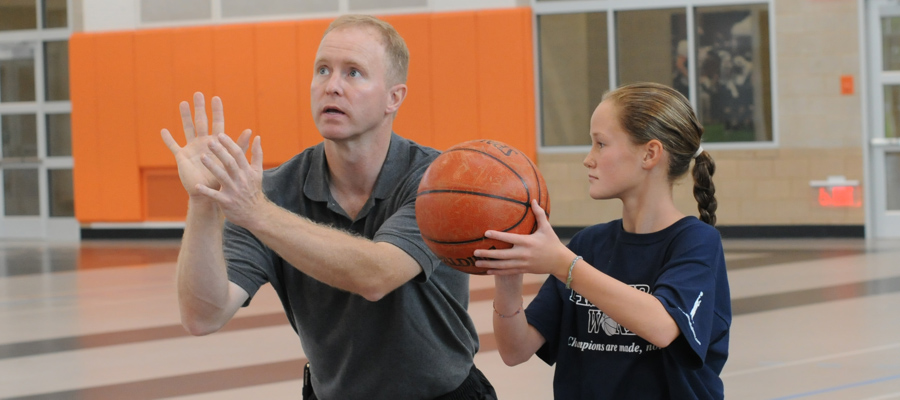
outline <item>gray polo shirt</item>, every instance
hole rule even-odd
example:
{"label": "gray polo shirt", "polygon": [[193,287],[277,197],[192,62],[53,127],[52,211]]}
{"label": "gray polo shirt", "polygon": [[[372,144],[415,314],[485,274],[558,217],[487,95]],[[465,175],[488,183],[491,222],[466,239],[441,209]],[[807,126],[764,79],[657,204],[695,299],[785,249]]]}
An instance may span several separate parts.
{"label": "gray polo shirt", "polygon": [[320,399],[430,399],[455,389],[467,377],[478,347],[478,335],[468,314],[468,276],[441,263],[424,244],[415,221],[415,198],[419,182],[425,170],[439,152],[392,134],[389,151],[370,198],[355,219],[350,219],[330,195],[329,176],[323,143],[307,149],[282,165],[264,172],[263,185],[267,197],[276,204],[301,216],[380,242],[388,242],[404,250],[418,262],[422,269],[422,274],[376,302],[322,283],[297,270],[246,230],[231,223],[226,223],[224,240],[229,279],[247,291],[252,299],[259,287],[268,282],[272,284],[293,321],[311,365],[313,385]]}

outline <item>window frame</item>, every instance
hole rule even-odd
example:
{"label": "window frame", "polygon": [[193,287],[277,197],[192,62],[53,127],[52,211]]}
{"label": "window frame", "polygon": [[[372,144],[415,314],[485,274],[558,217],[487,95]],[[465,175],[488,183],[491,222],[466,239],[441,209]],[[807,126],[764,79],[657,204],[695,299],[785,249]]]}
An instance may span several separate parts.
{"label": "window frame", "polygon": [[[34,114],[37,120],[37,145],[36,166],[38,172],[39,206],[39,214],[35,216],[0,216],[4,226],[0,226],[0,238],[12,237],[2,232],[5,228],[12,232],[18,227],[23,227],[26,236],[38,232],[29,225],[33,221],[48,226],[43,229],[48,231],[57,226],[78,226],[74,216],[51,216],[50,209],[51,194],[49,193],[48,176],[50,170],[67,169],[74,172],[73,156],[52,156],[48,154],[47,142],[48,136],[46,119],[49,114],[72,114],[71,99],[47,101],[47,70],[45,54],[45,43],[61,41],[68,43],[73,32],[73,0],[67,0],[66,27],[44,28],[44,18],[46,5],[44,0],[34,0],[36,5],[36,29],[29,29],[0,31],[0,43],[23,43],[34,48],[35,99],[31,101],[0,102],[0,114]],[[12,169],[23,169],[25,165],[4,166],[1,170]],[[0,214],[4,209],[4,199],[0,195]],[[59,236],[55,234],[37,235],[46,237]],[[4,178],[0,173],[0,186]]]}
{"label": "window frame", "polygon": [[767,5],[769,20],[769,65],[772,140],[768,141],[740,142],[703,142],[704,148],[710,150],[748,150],[779,148],[778,107],[777,80],[776,70],[777,60],[777,45],[774,12],[774,0],[630,0],[588,0],[550,1],[530,0],[532,11],[532,31],[535,102],[535,136],[538,152],[546,154],[573,153],[585,153],[591,149],[589,145],[544,146],[543,139],[540,54],[540,36],[538,19],[543,15],[600,12],[606,12],[607,24],[609,82],[611,87],[615,87],[618,83],[616,40],[616,12],[623,11],[684,8],[687,17],[688,67],[690,78],[689,92],[692,108],[697,109],[697,94],[695,34],[695,20],[696,8],[700,7],[752,5]]}

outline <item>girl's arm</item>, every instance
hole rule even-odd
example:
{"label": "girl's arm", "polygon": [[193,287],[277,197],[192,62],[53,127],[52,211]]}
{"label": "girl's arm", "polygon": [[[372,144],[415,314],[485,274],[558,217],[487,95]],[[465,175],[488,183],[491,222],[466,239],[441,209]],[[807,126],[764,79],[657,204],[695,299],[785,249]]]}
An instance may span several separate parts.
{"label": "girl's arm", "polygon": [[494,304],[493,326],[499,352],[505,364],[512,366],[520,364],[528,360],[545,343],[545,338],[532,326],[528,324],[525,317],[522,291],[523,283],[523,274],[495,276],[495,284],[496,290]]}
{"label": "girl's arm", "polygon": [[[567,282],[571,273],[571,288],[587,299],[618,323],[658,347],[665,348],[680,335],[680,330],[661,302],[653,295],[638,290],[601,272],[582,260],[572,263],[577,256],[559,240],[549,223],[543,210],[533,201],[532,208],[538,222],[538,229],[532,235],[522,235],[493,231],[486,232],[484,236],[513,244],[511,249],[477,250],[474,256],[491,260],[477,260],[476,266],[490,269],[488,273],[497,276],[497,290],[499,298],[501,291],[500,277],[525,273],[552,274],[563,283]],[[501,310],[498,299],[497,312],[510,312],[515,306],[510,304],[517,293],[512,290],[507,293]],[[498,317],[495,312],[494,322],[496,333]],[[518,281],[519,297],[521,294],[521,277]],[[504,324],[513,324],[506,321],[499,321]]]}

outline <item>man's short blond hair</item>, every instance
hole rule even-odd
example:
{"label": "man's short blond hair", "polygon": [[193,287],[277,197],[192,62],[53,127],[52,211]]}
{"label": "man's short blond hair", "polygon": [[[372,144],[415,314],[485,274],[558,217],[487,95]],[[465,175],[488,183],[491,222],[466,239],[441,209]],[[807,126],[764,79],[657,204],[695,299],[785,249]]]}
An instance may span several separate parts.
{"label": "man's short blond hair", "polygon": [[394,28],[393,26],[384,21],[369,15],[344,15],[333,21],[326,30],[323,36],[336,29],[350,27],[367,27],[375,29],[381,36],[387,58],[388,80],[390,84],[406,83],[407,79],[409,59],[409,52],[404,40]]}

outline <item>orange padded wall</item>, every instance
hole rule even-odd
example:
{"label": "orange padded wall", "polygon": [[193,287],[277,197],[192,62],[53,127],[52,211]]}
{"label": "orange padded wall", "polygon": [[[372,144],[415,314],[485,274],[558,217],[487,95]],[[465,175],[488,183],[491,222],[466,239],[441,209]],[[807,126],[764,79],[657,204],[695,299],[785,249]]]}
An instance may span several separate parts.
{"label": "orange padded wall", "polygon": [[[180,143],[184,143],[177,103],[191,100],[193,92],[202,91],[209,102],[213,94],[223,98],[227,133],[233,137],[248,128],[261,135],[266,168],[280,164],[304,149],[321,141],[311,117],[309,90],[314,58],[320,39],[330,20],[297,21],[160,29],[124,32],[75,34],[70,41],[70,60],[76,217],[82,223],[184,220],[187,204],[172,155],[160,139],[160,130],[167,127]],[[409,93],[394,124],[396,133],[441,150],[463,141],[486,138],[504,141],[536,159],[531,12],[529,8],[384,16],[402,34],[410,50]]]}

